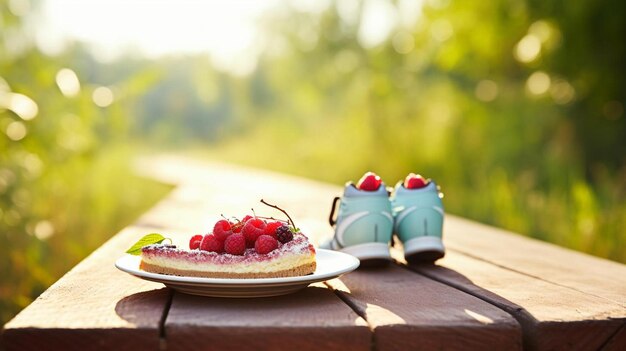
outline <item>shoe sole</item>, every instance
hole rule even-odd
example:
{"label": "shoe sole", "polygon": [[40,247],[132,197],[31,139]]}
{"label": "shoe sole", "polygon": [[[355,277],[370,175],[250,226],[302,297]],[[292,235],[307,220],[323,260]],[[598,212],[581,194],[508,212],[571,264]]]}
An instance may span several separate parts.
{"label": "shoe sole", "polygon": [[338,250],[356,257],[361,261],[361,266],[366,267],[379,266],[387,264],[392,260],[389,251],[389,245],[386,243],[364,243],[366,244],[361,244],[343,248]]}
{"label": "shoe sole", "polygon": [[424,236],[411,239],[404,243],[404,253],[406,261],[410,263],[420,263],[433,262],[445,256],[445,249],[440,237]]}

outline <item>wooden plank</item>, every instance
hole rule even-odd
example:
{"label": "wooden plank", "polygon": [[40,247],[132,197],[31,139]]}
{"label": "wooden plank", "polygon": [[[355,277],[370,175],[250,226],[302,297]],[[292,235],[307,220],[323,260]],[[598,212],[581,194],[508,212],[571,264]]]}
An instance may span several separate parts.
{"label": "wooden plank", "polygon": [[602,347],[601,351],[621,351],[626,350],[626,321],[619,330],[615,334],[612,338],[608,340],[606,344]]}
{"label": "wooden plank", "polygon": [[373,330],[376,350],[397,350],[412,349],[429,350],[452,349],[477,350],[512,350],[521,349],[522,344],[520,327],[516,321],[507,313],[483,301],[455,289],[394,265],[382,269],[360,270],[328,282],[357,312],[367,320]]}
{"label": "wooden plank", "polygon": [[[332,292],[325,287],[317,285],[296,294],[273,298],[251,299],[225,299],[198,297],[176,293],[173,298],[165,325],[168,349],[179,350],[194,348],[204,348],[234,350],[246,349],[265,350],[287,349],[370,350],[372,334],[366,322]],[[160,180],[181,184],[167,200],[141,218],[140,223],[188,230],[187,235],[173,235],[175,243],[184,245],[190,234],[209,231],[220,215],[241,217],[250,213],[252,206],[258,215],[284,217],[281,213],[260,203],[262,198],[287,210],[296,222],[313,241],[317,237],[315,228],[319,225],[318,213],[306,205],[313,204],[313,209],[319,209],[319,204],[329,204],[332,199],[329,194],[335,191],[335,187],[303,179],[227,165],[214,165],[208,168],[206,164],[175,158],[165,158],[148,167]],[[169,166],[159,168],[163,163]]]}
{"label": "wooden plank", "polygon": [[142,281],[119,271],[114,266],[114,262],[127,248],[129,244],[135,241],[151,228],[129,227],[119,233],[75,267],[40,296],[6,325],[2,335],[2,343],[7,351],[12,350],[155,350],[159,348],[160,339],[159,324],[169,297],[169,291],[159,284]]}
{"label": "wooden plank", "polygon": [[329,290],[318,285],[309,287],[297,293],[279,297],[252,299],[227,299],[200,297],[176,293],[165,324],[168,350],[212,349],[221,350],[370,350],[371,334],[366,322]]}
{"label": "wooden plank", "polygon": [[448,248],[478,259],[485,260],[504,267],[560,285],[571,288],[626,307],[626,265],[595,257],[536,240],[503,230],[453,216],[447,215],[445,226],[445,243]]}
{"label": "wooden plank", "polygon": [[625,321],[618,319],[611,319],[615,316],[625,316],[625,311],[620,305],[576,290],[522,274],[451,251],[436,265],[412,265],[411,269],[433,279],[457,288],[503,309],[515,317],[520,323],[524,331],[524,349],[535,350],[581,350],[600,349],[623,325]]}
{"label": "wooden plank", "polygon": [[[519,349],[521,345],[521,333],[516,321],[506,313],[473,297],[405,270],[390,267],[390,272],[380,272],[373,276],[353,272],[344,278],[347,282],[360,284],[362,295],[341,293],[343,298],[365,317],[375,333],[376,347],[380,349],[402,347],[430,348],[472,346],[476,349],[494,346],[503,349]],[[266,345],[273,347],[280,346],[263,335],[286,335],[282,328],[289,328],[289,335],[296,335],[290,348],[369,347],[369,336],[356,343],[345,344],[356,337],[343,338],[342,334],[361,333],[365,330],[349,332],[354,326],[355,315],[325,291],[315,288],[314,293],[321,297],[292,300],[298,296],[286,297],[302,320],[291,320],[288,313],[273,313],[276,302],[270,299],[257,309],[255,302],[196,298],[179,294],[175,294],[166,323],[167,346],[184,348],[198,343],[194,335],[206,335],[201,345],[212,345],[217,348],[257,348]],[[220,213],[243,216],[252,205],[258,211],[267,211],[257,203],[261,197],[279,205],[289,211],[296,222],[314,242],[332,232],[325,220],[333,197],[341,192],[341,188],[300,178],[228,165],[212,165],[174,158],[161,158],[149,172],[163,180],[180,183],[183,189],[174,193],[170,205],[160,213],[144,218],[152,226],[168,214],[176,218],[190,218],[186,222],[207,227],[210,223],[201,224],[197,219],[200,214]],[[301,308],[319,309],[323,297],[335,307],[321,314],[300,313]],[[383,310],[409,315],[407,323],[398,323]],[[342,322],[329,330],[315,328],[324,320]],[[403,303],[407,295],[412,297],[415,291],[420,298],[409,298],[410,304]],[[329,340],[327,345],[319,344],[319,340]],[[350,312],[347,321],[340,317]],[[168,164],[169,167],[158,168],[158,164]],[[331,311],[336,309],[343,311],[338,315]],[[337,330],[345,330],[337,335],[331,333]],[[262,335],[258,342],[252,335]],[[173,221],[167,219],[162,224],[167,225]],[[359,309],[358,299],[365,307]],[[392,305],[387,306],[386,300],[392,300]],[[374,314],[367,306],[378,310]],[[300,306],[305,299],[308,305]],[[310,307],[307,301],[315,301]],[[278,215],[270,209],[269,214]]]}

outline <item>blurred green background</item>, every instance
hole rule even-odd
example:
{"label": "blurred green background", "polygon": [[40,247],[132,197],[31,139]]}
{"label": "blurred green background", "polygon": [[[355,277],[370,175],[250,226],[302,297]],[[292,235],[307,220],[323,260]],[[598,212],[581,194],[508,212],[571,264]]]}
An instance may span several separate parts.
{"label": "blurred green background", "polygon": [[[254,22],[262,40],[254,41],[254,52],[243,65],[228,68],[204,52],[145,55],[130,48],[112,59],[83,40],[72,40],[51,51],[39,21],[45,1],[0,0],[0,271],[0,325],[6,322],[75,264],[168,193],[169,187],[133,175],[132,160],[145,152],[174,151],[201,158],[214,158],[291,173],[340,184],[357,179],[367,170],[377,171],[389,185],[413,171],[437,180],[446,195],[444,204],[449,212],[619,262],[626,262],[626,173],[625,4],[621,1],[496,0],[487,2],[383,0],[328,2],[287,2],[265,7]],[[176,26],[185,15],[181,3],[171,2],[173,21],[162,26]],[[214,28],[225,41],[236,41],[216,23]],[[233,2],[241,6],[254,6],[249,2]]]}

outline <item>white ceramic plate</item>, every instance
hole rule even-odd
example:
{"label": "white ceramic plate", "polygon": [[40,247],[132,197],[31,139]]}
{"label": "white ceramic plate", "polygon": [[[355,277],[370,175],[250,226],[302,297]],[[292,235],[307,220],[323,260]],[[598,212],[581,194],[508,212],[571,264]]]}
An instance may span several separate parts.
{"label": "white ceramic plate", "polygon": [[306,287],[310,284],[335,278],[354,270],[359,266],[359,260],[351,255],[330,250],[316,249],[317,268],[313,274],[305,276],[277,278],[243,279],[208,278],[167,275],[147,272],[139,269],[140,256],[126,255],[118,259],[115,264],[118,269],[142,279],[162,283],[169,287],[181,292],[196,295],[219,297],[244,298],[275,296],[292,293]]}

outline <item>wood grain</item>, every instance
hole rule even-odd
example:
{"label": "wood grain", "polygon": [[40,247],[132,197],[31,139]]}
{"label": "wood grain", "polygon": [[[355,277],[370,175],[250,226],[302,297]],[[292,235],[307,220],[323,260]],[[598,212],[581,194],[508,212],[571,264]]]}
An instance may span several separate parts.
{"label": "wood grain", "polygon": [[457,217],[448,215],[445,224],[445,243],[448,248],[496,265],[501,266],[591,295],[604,300],[626,307],[626,265],[599,258],[526,237],[510,232]]}
{"label": "wood grain", "polygon": [[415,265],[410,268],[426,276],[457,288],[491,303],[510,313],[519,321],[523,328],[525,337],[524,342],[525,348],[532,350],[579,350],[598,349],[620,328],[623,322],[612,318],[616,316],[623,316],[625,311],[620,305],[568,288],[522,274],[450,251],[447,256],[436,265]]}
{"label": "wood grain", "polygon": [[621,328],[605,343],[601,349],[603,351],[621,351],[626,350],[626,320],[622,320],[623,324]]}
{"label": "wood grain", "polygon": [[479,299],[437,282],[394,265],[381,269],[360,270],[328,282],[369,324],[374,332],[375,350],[397,350],[412,349],[429,350],[452,349],[477,350],[512,350],[521,349],[522,343],[521,329],[516,321],[507,313]]}
{"label": "wood grain", "polygon": [[128,227],[89,256],[59,280],[5,326],[2,336],[2,342],[6,350],[157,350],[160,342],[159,325],[170,292],[159,284],[142,281],[119,271],[114,266],[114,261],[135,241],[151,228]]}
{"label": "wood grain", "polygon": [[200,297],[175,293],[165,325],[168,350],[212,349],[223,350],[369,350],[371,343],[371,333],[364,320],[353,311],[329,290],[320,285],[309,287],[295,294],[278,297],[251,299],[227,299]]}
{"label": "wood grain", "polygon": [[394,265],[380,270],[361,270],[323,285],[312,286],[297,294],[273,298],[243,300],[196,297],[172,292],[161,285],[142,281],[115,270],[113,263],[129,245],[146,233],[156,231],[172,238],[175,244],[185,246],[191,234],[207,233],[221,214],[242,217],[254,208],[259,215],[283,217],[282,213],[258,203],[261,198],[287,209],[300,228],[316,243],[333,234],[326,221],[332,198],[341,194],[341,187],[287,175],[213,162],[209,163],[175,156],[159,156],[143,160],[139,167],[149,176],[178,186],[169,196],[83,261],[5,326],[0,345],[7,350],[58,350],[225,349],[482,349],[531,350],[588,349],[621,350],[626,348],[626,266],[568,250],[447,214],[444,239],[449,254],[435,266],[412,266],[411,270]]}

